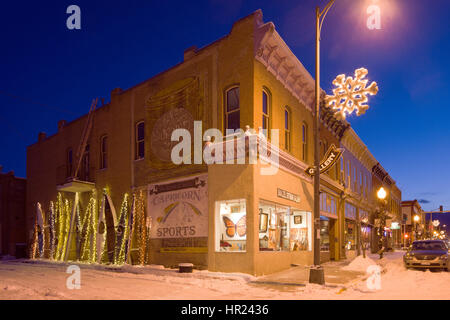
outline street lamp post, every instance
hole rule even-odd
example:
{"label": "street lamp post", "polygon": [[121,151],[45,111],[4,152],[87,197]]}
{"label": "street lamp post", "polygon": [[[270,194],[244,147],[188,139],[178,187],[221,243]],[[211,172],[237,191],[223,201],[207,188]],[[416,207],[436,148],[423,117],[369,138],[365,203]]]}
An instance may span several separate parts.
{"label": "street lamp post", "polygon": [[378,234],[380,235],[379,244],[380,248],[379,251],[380,259],[382,259],[384,251],[384,234],[385,230],[384,229],[386,221],[385,210],[386,202],[385,197],[386,199],[387,194],[384,188],[382,187],[377,191],[377,196],[380,201],[382,201],[383,205],[380,213],[378,231],[379,229]]}
{"label": "street lamp post", "polygon": [[[315,102],[313,128],[314,148],[314,242],[314,264],[311,268],[309,282],[319,284],[325,284],[324,271],[320,264],[320,174],[319,143],[320,92],[320,45],[322,25],[327,14],[336,0],[330,0],[322,11],[317,6],[315,15],[316,23],[316,58],[315,81]],[[364,103],[368,102],[367,95],[374,95],[379,91],[376,82],[372,82],[369,86],[366,87],[367,79],[362,79],[367,75],[368,71],[364,67],[356,70],[354,79],[350,77],[346,78],[343,74],[338,76],[332,83],[338,88],[333,89],[334,96],[326,96],[325,100],[326,106],[336,111],[336,117],[338,120],[345,119],[345,113],[351,113],[356,110],[358,116],[364,113],[370,107]]]}
{"label": "street lamp post", "polygon": [[[323,23],[327,14],[335,0],[331,0],[322,11],[316,6],[316,65],[315,88],[315,101],[313,126],[314,146],[314,266],[310,268],[309,283],[325,284],[325,278],[323,269],[320,264],[320,180],[319,143],[319,127],[320,105],[320,35]],[[364,79],[368,72],[365,68],[360,68],[355,71],[355,78],[349,77],[346,78],[343,74],[337,76],[333,83],[336,87],[333,91],[334,95],[325,97],[324,101],[327,107],[336,111],[335,117],[339,120],[345,119],[345,114],[355,111],[358,116],[364,113],[369,107],[366,103],[368,100],[366,95],[375,95],[378,91],[378,87],[375,81],[366,87],[368,79]]]}
{"label": "street lamp post", "polygon": [[320,200],[319,202],[320,194],[320,172],[319,168],[320,164],[319,153],[319,127],[320,105],[320,37],[322,25],[326,15],[333,4],[334,4],[335,0],[331,0],[323,10],[322,12],[317,5],[315,14],[316,22],[316,57],[315,80],[315,108],[313,125],[314,147],[314,228],[314,259],[313,261],[314,265],[310,270],[310,283],[325,284],[323,267],[320,266]]}
{"label": "street lamp post", "polygon": [[414,217],[415,229],[415,235],[414,240],[419,240],[417,239],[418,237],[418,224],[420,220],[419,214],[418,216],[417,213]]}

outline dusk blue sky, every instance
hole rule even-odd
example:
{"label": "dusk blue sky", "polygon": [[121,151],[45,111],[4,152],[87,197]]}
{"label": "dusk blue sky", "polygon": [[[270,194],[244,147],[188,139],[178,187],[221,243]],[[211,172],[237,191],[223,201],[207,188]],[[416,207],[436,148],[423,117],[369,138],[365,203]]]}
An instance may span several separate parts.
{"label": "dusk blue sky", "polygon": [[[105,97],[108,102],[111,90],[117,87],[126,89],[155,75],[182,61],[183,50],[193,45],[202,47],[229,33],[234,21],[262,8],[264,21],[272,21],[290,48],[313,76],[314,72],[314,6],[318,3],[323,7],[327,1],[300,0],[294,1],[277,0],[263,1],[222,0],[198,1],[49,1],[5,1],[0,12],[0,33],[2,43],[0,53],[0,164],[4,166],[4,171],[14,170],[17,176],[26,177],[26,146],[36,142],[38,131],[55,134],[59,119],[72,120],[87,112],[93,97]],[[440,204],[450,210],[450,172],[447,167],[450,156],[449,98],[450,72],[449,54],[450,50],[450,0],[337,0],[325,22],[322,37],[322,66],[321,87],[331,93],[333,79],[340,73],[351,74],[356,68],[365,67],[369,70],[369,78],[378,82],[380,93],[370,101],[371,108],[361,117],[352,116],[347,119],[372,153],[395,180],[402,191],[404,200],[413,199],[423,200],[422,207],[427,210],[437,209]],[[369,31],[366,26],[366,8],[372,2],[377,2],[381,7],[382,30]],[[66,25],[66,8],[73,3],[80,6],[82,14],[82,30],[67,30]]]}

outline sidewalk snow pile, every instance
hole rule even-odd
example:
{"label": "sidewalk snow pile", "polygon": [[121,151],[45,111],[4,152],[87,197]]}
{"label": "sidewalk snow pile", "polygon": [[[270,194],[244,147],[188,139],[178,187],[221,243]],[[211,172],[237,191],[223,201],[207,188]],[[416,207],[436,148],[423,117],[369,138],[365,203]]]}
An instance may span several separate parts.
{"label": "sidewalk snow pile", "polygon": [[353,260],[350,264],[342,268],[344,270],[349,271],[353,271],[366,272],[368,267],[374,265],[376,265],[376,262],[369,258],[370,257],[363,258],[363,256],[359,256]]}

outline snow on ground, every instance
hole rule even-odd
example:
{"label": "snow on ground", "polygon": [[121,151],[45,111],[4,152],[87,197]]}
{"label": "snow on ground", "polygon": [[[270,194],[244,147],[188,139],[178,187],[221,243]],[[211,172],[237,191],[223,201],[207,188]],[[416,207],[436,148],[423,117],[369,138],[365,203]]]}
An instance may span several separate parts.
{"label": "snow on ground", "polygon": [[[292,286],[257,284],[251,283],[258,278],[244,274],[233,274],[202,271],[195,271],[191,274],[180,274],[175,270],[158,266],[132,267],[97,266],[80,264],[81,272],[81,290],[71,290],[66,287],[67,278],[71,275],[66,273],[67,264],[44,261],[12,260],[0,261],[0,299],[167,299],[236,299],[240,300],[255,299],[403,299],[450,299],[450,272],[437,272],[406,270],[403,266],[402,258],[403,252],[386,253],[384,259],[378,260],[376,255],[369,255],[369,259],[383,268],[380,290],[368,290],[365,279],[356,279],[344,285],[329,285],[323,286],[307,284],[303,286]],[[348,266],[361,269],[370,261],[361,261],[361,257]]]}
{"label": "snow on ground", "polygon": [[366,272],[367,268],[372,265],[373,265],[377,264],[370,257],[366,256],[364,259],[362,255],[357,257],[349,264],[341,269],[351,271],[357,271]]}

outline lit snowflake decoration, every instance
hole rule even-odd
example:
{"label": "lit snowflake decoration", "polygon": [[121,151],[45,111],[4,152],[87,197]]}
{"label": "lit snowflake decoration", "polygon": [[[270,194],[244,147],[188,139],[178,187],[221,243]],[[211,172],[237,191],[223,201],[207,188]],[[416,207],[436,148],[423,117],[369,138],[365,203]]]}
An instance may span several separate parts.
{"label": "lit snowflake decoration", "polygon": [[346,118],[346,113],[350,114],[356,110],[357,117],[364,114],[369,107],[366,103],[369,101],[367,95],[376,95],[378,92],[378,87],[376,82],[372,82],[367,88],[368,79],[364,79],[368,73],[368,70],[364,68],[360,68],[355,71],[355,78],[345,76],[344,74],[338,75],[332,83],[336,87],[333,91],[333,96],[326,95],[325,100],[325,105],[332,108],[333,110],[337,110],[335,117],[341,120]]}

